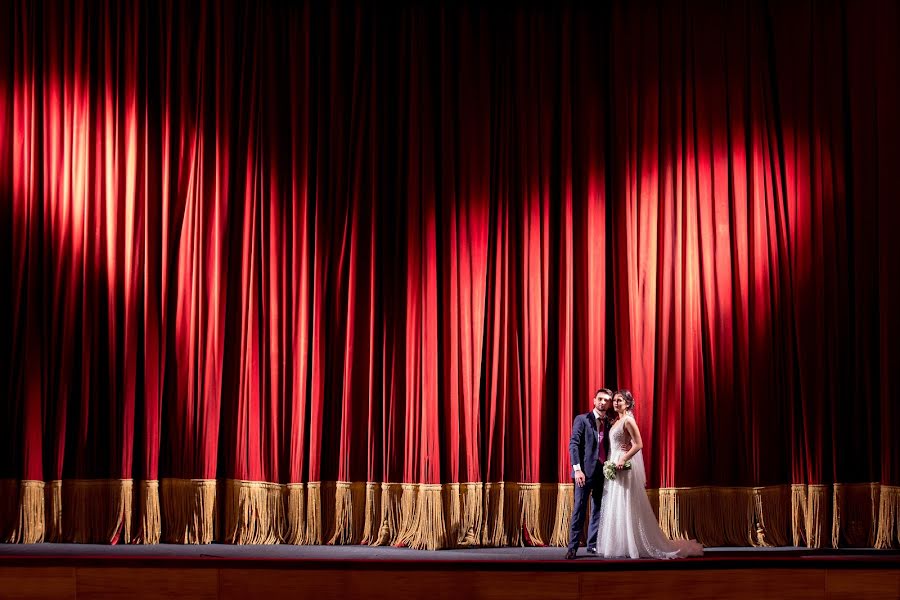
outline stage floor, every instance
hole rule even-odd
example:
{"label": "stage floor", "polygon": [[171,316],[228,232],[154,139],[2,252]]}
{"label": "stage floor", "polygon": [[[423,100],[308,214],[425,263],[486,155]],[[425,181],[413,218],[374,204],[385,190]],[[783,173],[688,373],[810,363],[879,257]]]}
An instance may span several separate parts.
{"label": "stage floor", "polygon": [[641,598],[737,599],[776,598],[807,600],[877,598],[900,599],[900,552],[868,549],[813,550],[802,548],[709,548],[704,557],[675,560],[609,560],[594,558],[581,549],[576,560],[564,560],[564,548],[478,548],[431,551],[364,546],[136,545],[39,544],[31,545],[0,544],[0,598],[88,600],[114,598],[202,598],[212,600],[238,600],[312,597],[316,600],[363,598],[445,598],[449,599],[492,598]]}
{"label": "stage floor", "polygon": [[444,563],[461,566],[475,563],[479,569],[490,568],[491,562],[510,567],[520,563],[529,568],[546,563],[554,569],[587,567],[624,568],[651,565],[655,568],[712,568],[717,565],[723,568],[758,568],[788,563],[793,567],[830,568],[843,564],[849,567],[900,568],[900,551],[849,548],[812,550],[802,547],[754,548],[742,547],[725,547],[707,548],[704,557],[676,560],[632,559],[603,559],[586,553],[585,548],[580,548],[576,561],[564,560],[565,549],[556,547],[463,548],[434,551],[360,545],[337,546],[243,545],[214,544],[204,545],[163,544],[149,545],[43,544],[0,544],[0,559],[5,564],[50,561],[121,561],[159,564],[168,561],[209,563],[238,561],[299,567],[308,562],[320,569],[330,562],[336,562],[345,567],[349,561],[357,564],[374,563],[385,569],[394,562],[403,569],[413,563]]}

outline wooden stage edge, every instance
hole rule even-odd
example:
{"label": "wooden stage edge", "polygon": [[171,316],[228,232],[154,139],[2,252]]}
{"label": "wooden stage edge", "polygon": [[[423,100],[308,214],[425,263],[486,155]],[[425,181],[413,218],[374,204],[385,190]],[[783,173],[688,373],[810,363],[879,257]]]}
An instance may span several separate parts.
{"label": "wooden stage edge", "polygon": [[50,555],[38,557],[0,556],[0,599],[198,598],[215,599],[342,598],[389,598],[393,600],[412,598],[480,598],[503,599],[551,598],[679,598],[694,599],[727,598],[842,599],[879,598],[900,599],[900,555],[893,553],[864,560],[809,556],[782,559],[763,557],[756,559],[715,557],[677,561],[608,561],[581,559],[574,561],[355,560],[342,558],[295,560],[163,558],[121,558]]}

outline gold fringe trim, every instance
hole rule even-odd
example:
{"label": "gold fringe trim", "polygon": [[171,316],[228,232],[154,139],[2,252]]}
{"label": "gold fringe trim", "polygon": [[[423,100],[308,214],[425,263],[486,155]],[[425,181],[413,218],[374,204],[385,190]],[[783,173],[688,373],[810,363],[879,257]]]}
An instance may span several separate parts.
{"label": "gold fringe trim", "polygon": [[366,489],[365,484],[358,482],[354,483],[348,482],[336,482],[335,493],[335,531],[327,543],[331,545],[339,544],[343,545],[360,543],[364,535],[364,529],[366,522]]}
{"label": "gold fringe trim", "polygon": [[[705,545],[716,542],[719,536],[718,529],[720,521],[709,518],[714,514],[708,486],[695,488],[660,488],[659,493],[659,524],[666,535],[671,539],[689,539],[693,538]],[[746,508],[739,504],[735,509],[739,511]],[[720,504],[719,510],[723,510]]]}
{"label": "gold fringe trim", "polygon": [[[672,523],[675,534],[669,533],[672,539],[695,539],[705,546],[746,545],[749,541],[751,516],[750,495],[748,488],[725,487],[717,488],[714,495],[710,488],[705,486],[697,488],[660,490],[660,500],[659,517],[662,523],[664,515],[664,498],[667,507],[671,506],[676,512],[670,515],[665,515],[666,521]],[[669,496],[674,496],[674,504]]]}
{"label": "gold fringe trim", "polygon": [[521,535],[521,521],[519,517],[521,512],[518,494],[519,484],[511,482],[500,482],[496,483],[485,483],[483,496],[484,516],[484,525],[482,531],[482,545],[492,547],[520,545]]}
{"label": "gold fringe trim", "polygon": [[138,530],[133,543],[141,544],[159,544],[161,536],[161,518],[159,488],[159,482],[155,480],[146,480],[138,482],[139,494],[139,513]]}
{"label": "gold fringe trim", "polygon": [[444,511],[445,529],[448,548],[458,547],[460,543],[460,533],[462,513],[460,483],[450,483],[443,486],[442,495],[444,502]]}
{"label": "gold fringe trim", "polygon": [[415,529],[416,524],[415,511],[417,500],[419,484],[405,484],[399,484],[401,489],[400,500],[400,504],[398,512],[398,522],[395,532],[391,537],[391,545],[400,546],[406,545],[405,540],[412,538],[416,534]]}
{"label": "gold fringe trim", "polygon": [[791,489],[791,498],[792,514],[791,518],[792,526],[792,536],[793,546],[799,546],[806,542],[805,529],[807,506],[807,488],[805,484],[792,484]]}
{"label": "gold fringe trim", "polygon": [[223,542],[233,544],[249,544],[270,545],[279,543],[281,536],[281,528],[284,521],[284,505],[282,499],[282,485],[264,482],[256,482],[228,479],[225,483],[225,514]]}
{"label": "gold fringe trim", "polygon": [[445,529],[448,548],[459,547],[479,547],[483,520],[483,484],[479,482],[445,484],[443,488]]}
{"label": "gold fringe trim", "polygon": [[401,532],[394,545],[401,546],[407,546],[414,549],[422,549],[435,550],[447,547],[447,538],[444,520],[443,486],[439,484],[403,484],[403,494],[401,500],[404,516],[401,526]]}
{"label": "gold fringe trim", "polygon": [[[773,547],[789,545],[790,534],[791,530],[790,515],[787,509],[790,492],[790,487],[782,485],[750,488],[750,492],[752,509],[750,534],[749,539],[750,545],[760,547]],[[742,544],[728,544],[732,545],[744,545]]]}
{"label": "gold fringe trim", "polygon": [[170,543],[193,544],[208,544],[217,539],[216,530],[217,515],[216,500],[217,482],[213,479],[166,479],[161,480],[161,514],[163,526],[163,538]]}
{"label": "gold fringe trim", "polygon": [[553,529],[550,541],[550,546],[563,547],[568,546],[571,524],[571,517],[574,506],[574,483],[568,484],[559,484],[557,487],[557,495]]}
{"label": "gold fringe trim", "polygon": [[522,526],[521,503],[519,491],[522,484],[515,482],[508,482],[503,486],[502,501],[499,505],[499,509],[503,512],[498,516],[503,525],[503,529],[506,540],[506,545],[513,546],[524,546],[524,538]]}
{"label": "gold fringe trim", "polygon": [[483,524],[483,484],[477,482],[459,483],[459,504],[461,509],[457,537],[457,545],[463,547],[473,547],[478,545]]}
{"label": "gold fringe trim", "polygon": [[[217,539],[238,544],[350,544],[393,545],[432,549],[457,547],[519,545],[567,546],[574,491],[573,484],[493,483],[455,483],[440,485],[385,483],[318,482],[281,485],[263,482],[167,479],[141,482],[135,498],[132,480],[17,481],[0,479],[0,541],[17,543],[56,542],[121,542],[158,543],[161,539],[178,543],[209,543]],[[900,544],[900,487],[863,484],[671,488],[646,490],[664,533],[673,538],[693,538],[708,546],[768,546],[801,545],[817,548],[828,543],[827,532],[832,546],[895,548]],[[225,499],[224,513],[217,510],[218,484]]]}
{"label": "gold fringe trim", "polygon": [[796,546],[803,542],[810,548],[821,548],[827,528],[829,502],[827,501],[830,485],[814,484],[792,484],[792,524],[794,545]]}
{"label": "gold fringe trim", "polygon": [[307,521],[306,504],[306,486],[303,482],[284,485],[285,506],[285,523],[282,536],[283,544],[301,545],[306,543],[306,525]]}
{"label": "gold fringe trim", "polygon": [[5,536],[5,541],[16,543],[39,543],[45,540],[45,485],[43,481],[24,480],[20,482],[13,480],[5,480],[2,492],[7,499],[4,509],[7,532]]}
{"label": "gold fringe trim", "polygon": [[379,488],[380,484],[373,482],[367,482],[365,485],[365,516],[363,528],[363,536],[360,544],[375,545],[378,540],[381,523],[381,496]]}
{"label": "gold fringe trim", "polygon": [[831,504],[829,501],[830,485],[809,484],[808,489],[808,506],[806,527],[807,535],[807,544],[809,548],[821,548],[827,539],[826,534],[829,528],[828,523]]}
{"label": "gold fringe trim", "polygon": [[555,484],[519,483],[519,505],[521,517],[520,521],[523,534],[521,543],[533,546],[546,546],[551,538],[555,522],[556,509],[555,505],[557,498],[559,485]]}
{"label": "gold fringe trim", "polygon": [[54,480],[47,483],[45,487],[45,541],[52,543],[64,542],[63,521],[63,507],[62,494],[63,482],[60,480]]}
{"label": "gold fringe trim", "polygon": [[62,486],[62,531],[65,540],[76,543],[131,543],[133,492],[133,481],[128,479],[116,480],[64,480]]}
{"label": "gold fringe trim", "polygon": [[881,486],[879,508],[877,535],[875,547],[879,549],[893,549],[900,541],[900,486],[886,486]]}
{"label": "gold fringe trim", "polygon": [[321,545],[331,538],[334,526],[335,488],[335,482],[309,482],[307,486],[307,498],[306,543],[312,545]]}
{"label": "gold fringe trim", "polygon": [[877,528],[880,490],[879,484],[875,483],[843,484],[836,483],[833,487],[832,532],[832,547],[837,548],[841,546],[850,547],[870,547],[874,546]]}
{"label": "gold fringe trim", "polygon": [[[695,539],[705,546],[762,546],[787,545],[789,528],[787,506],[788,487],[784,486],[747,487],[713,487],[701,486],[689,488],[662,488],[655,491],[658,498],[657,514],[661,528],[670,539]],[[648,490],[648,496],[652,498],[655,490]]]}
{"label": "gold fringe trim", "polygon": [[394,545],[401,534],[403,508],[404,484],[392,483],[381,483],[380,522],[375,541],[372,545],[377,546]]}

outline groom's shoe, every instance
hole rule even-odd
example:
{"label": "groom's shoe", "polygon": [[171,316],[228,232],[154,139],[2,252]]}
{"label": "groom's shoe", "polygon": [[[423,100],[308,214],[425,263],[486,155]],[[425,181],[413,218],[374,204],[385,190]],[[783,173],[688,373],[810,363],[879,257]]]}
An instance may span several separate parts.
{"label": "groom's shoe", "polygon": [[585,550],[590,554],[598,554],[598,549],[595,547],[589,547]]}
{"label": "groom's shoe", "polygon": [[572,560],[576,558],[576,550],[574,549],[568,549],[565,556],[565,559],[570,560]]}

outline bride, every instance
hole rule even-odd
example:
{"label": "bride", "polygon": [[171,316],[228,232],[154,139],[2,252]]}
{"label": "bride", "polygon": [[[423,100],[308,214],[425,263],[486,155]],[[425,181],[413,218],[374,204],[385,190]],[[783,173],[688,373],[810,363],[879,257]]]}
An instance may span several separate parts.
{"label": "bride", "polygon": [[[621,389],[613,395],[613,408],[618,416],[609,431],[611,453],[610,460],[616,465],[615,476],[604,485],[601,507],[598,542],[598,553],[605,557],[628,557],[677,558],[703,555],[703,547],[694,540],[669,540],[660,528],[649,502],[645,489],[646,475],[641,451],[642,441],[637,424],[631,412],[635,402],[630,390]],[[626,465],[630,460],[631,468]]]}

